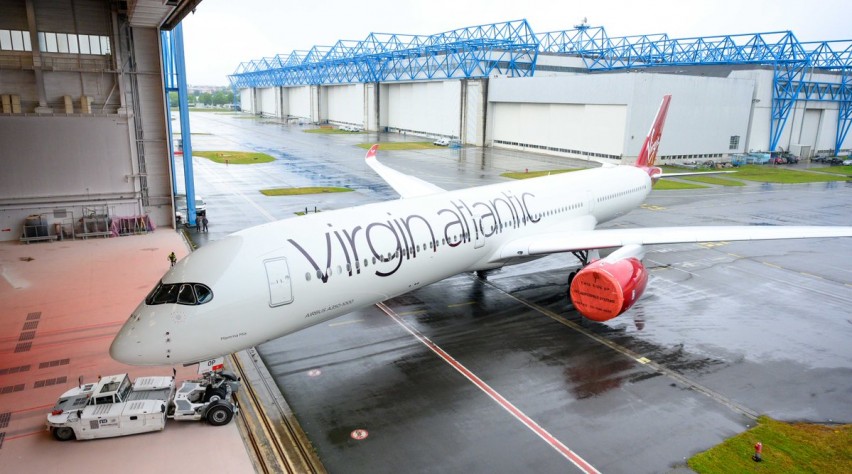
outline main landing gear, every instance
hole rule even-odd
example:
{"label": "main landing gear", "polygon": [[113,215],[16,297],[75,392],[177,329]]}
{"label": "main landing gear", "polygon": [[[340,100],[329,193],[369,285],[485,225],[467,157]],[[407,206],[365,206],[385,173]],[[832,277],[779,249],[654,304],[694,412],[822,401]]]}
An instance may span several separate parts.
{"label": "main landing gear", "polygon": [[588,265],[589,261],[589,257],[590,251],[588,250],[579,250],[570,252],[581,262],[581,266],[579,270],[573,271],[569,274],[567,282],[566,292],[566,296],[570,304],[572,299],[570,291],[573,280],[576,276],[578,272]]}

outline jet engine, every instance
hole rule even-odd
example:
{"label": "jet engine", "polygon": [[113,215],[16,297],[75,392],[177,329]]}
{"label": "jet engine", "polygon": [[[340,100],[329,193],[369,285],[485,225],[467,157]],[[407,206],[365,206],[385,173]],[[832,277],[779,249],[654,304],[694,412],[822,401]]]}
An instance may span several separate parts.
{"label": "jet engine", "polygon": [[641,296],[647,284],[648,273],[640,260],[645,253],[640,245],[625,246],[605,258],[591,263],[577,273],[570,284],[570,294],[573,305],[586,318],[600,322],[609,320],[628,310]]}

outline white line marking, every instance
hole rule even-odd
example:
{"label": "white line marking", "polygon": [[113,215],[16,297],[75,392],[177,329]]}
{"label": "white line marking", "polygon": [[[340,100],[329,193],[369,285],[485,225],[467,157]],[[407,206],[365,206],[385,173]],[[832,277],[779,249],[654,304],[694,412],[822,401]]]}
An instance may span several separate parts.
{"label": "white line marking", "polygon": [[395,312],[383,303],[377,303],[378,307],[419,341],[426,346],[481,390],[522,423],[581,470],[586,473],[599,473],[599,471],[539,425],[472,372],[425,336],[421,334],[415,329],[404,323]]}

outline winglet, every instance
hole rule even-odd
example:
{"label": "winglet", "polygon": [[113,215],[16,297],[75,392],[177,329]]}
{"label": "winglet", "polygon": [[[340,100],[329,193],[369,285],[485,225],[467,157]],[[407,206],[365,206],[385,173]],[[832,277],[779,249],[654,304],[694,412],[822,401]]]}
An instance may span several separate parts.
{"label": "winglet", "polygon": [[661,105],[654,122],[648,134],[635,164],[636,167],[648,168],[654,166],[658,150],[663,128],[666,118],[669,105],[671,99],[671,95],[664,95]]}
{"label": "winglet", "polygon": [[369,150],[365,156],[365,160],[375,159],[375,158],[377,154],[377,150],[379,146],[378,144],[374,144]]}

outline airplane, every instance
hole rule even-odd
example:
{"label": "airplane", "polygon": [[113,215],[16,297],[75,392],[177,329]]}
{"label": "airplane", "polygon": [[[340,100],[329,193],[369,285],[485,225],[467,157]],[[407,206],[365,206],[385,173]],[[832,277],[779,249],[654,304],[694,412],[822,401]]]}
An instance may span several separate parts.
{"label": "airplane", "polygon": [[[191,364],[249,348],[464,272],[483,272],[561,252],[572,252],[580,260],[581,268],[569,276],[568,293],[575,309],[590,320],[605,321],[624,313],[640,298],[649,279],[642,261],[646,246],[658,244],[852,236],[852,227],[800,226],[714,226],[601,229],[595,227],[640,207],[663,172],[654,166],[671,95],[665,95],[635,165],[607,165],[591,169],[451,191],[387,167],[376,160],[377,144],[366,153],[366,163],[400,195],[400,199],[280,220],[239,231],[194,251],[169,270],[130,316],[111,344],[110,355],[117,361],[133,365]],[[604,258],[596,258],[600,249],[616,249]]]}

